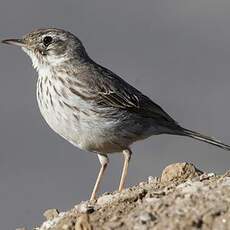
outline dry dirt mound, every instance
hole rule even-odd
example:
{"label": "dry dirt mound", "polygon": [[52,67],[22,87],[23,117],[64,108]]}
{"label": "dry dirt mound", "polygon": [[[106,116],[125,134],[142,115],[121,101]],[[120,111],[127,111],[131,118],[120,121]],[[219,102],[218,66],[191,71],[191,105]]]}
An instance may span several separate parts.
{"label": "dry dirt mound", "polygon": [[155,229],[159,230],[166,229],[174,230],[187,229],[207,229],[230,230],[230,171],[221,176],[217,176],[213,173],[204,173],[197,169],[192,164],[184,163],[178,163],[166,167],[160,178],[149,177],[147,182],[142,182],[138,185],[127,189],[121,193],[115,192],[102,195],[94,204],[87,201],[77,205],[71,210],[59,213],[56,209],[47,210],[44,214],[47,220],[40,227],[34,229],[38,230],[82,230],[103,229],[107,230],[118,229],[131,229],[138,230]]}

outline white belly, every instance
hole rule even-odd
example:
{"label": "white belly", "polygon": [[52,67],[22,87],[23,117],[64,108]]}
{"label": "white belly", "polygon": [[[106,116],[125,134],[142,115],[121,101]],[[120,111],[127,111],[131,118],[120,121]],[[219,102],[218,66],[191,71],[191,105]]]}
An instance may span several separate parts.
{"label": "white belly", "polygon": [[40,111],[42,115],[48,124],[53,130],[71,143],[80,148],[85,150],[108,153],[113,152],[121,151],[124,146],[114,143],[117,134],[115,135],[111,135],[111,131],[115,121],[102,118],[95,115],[93,111],[92,113],[90,104],[87,104],[75,95],[72,99],[71,93],[68,92],[58,80],[51,81],[45,77],[39,77],[37,84],[37,99]]}

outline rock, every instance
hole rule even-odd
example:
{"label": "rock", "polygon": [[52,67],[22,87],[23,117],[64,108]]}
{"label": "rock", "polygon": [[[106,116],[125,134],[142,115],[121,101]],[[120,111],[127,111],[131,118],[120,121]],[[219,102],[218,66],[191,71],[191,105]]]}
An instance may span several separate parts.
{"label": "rock", "polygon": [[186,179],[201,175],[202,173],[200,170],[196,169],[194,165],[189,163],[183,162],[185,163],[180,163],[172,164],[166,167],[163,171],[161,177],[161,182],[166,182],[173,181],[181,179]]}
{"label": "rock", "polygon": [[201,175],[200,174],[199,180],[200,178],[200,181],[206,180],[210,178],[215,176],[215,174],[213,173],[207,173],[209,174],[205,173]]}
{"label": "rock", "polygon": [[51,220],[58,216],[59,212],[57,209],[50,209],[46,210],[43,214],[43,215],[47,220]]}
{"label": "rock", "polygon": [[102,206],[112,201],[113,199],[113,195],[109,194],[108,195],[104,195],[104,196],[98,198],[97,203],[98,205]]}
{"label": "rock", "polygon": [[148,183],[155,183],[159,180],[158,179],[157,177],[149,176],[148,179]]}
{"label": "rock", "polygon": [[95,211],[95,207],[94,206],[89,204],[90,203],[84,202],[86,203],[82,203],[78,205],[75,205],[75,208],[78,212],[83,213],[89,214],[94,212]]}
{"label": "rock", "polygon": [[115,191],[111,194],[105,194],[98,198],[97,202],[86,201],[76,205],[73,209],[63,213],[56,213],[55,216],[51,212],[45,215],[47,219],[38,230],[90,230],[94,229],[113,230],[123,230],[127,229],[142,230],[157,229],[155,230],[168,229],[200,229],[204,230],[211,229],[226,230],[230,229],[230,181],[229,172],[219,177],[212,173],[203,174],[191,164],[187,163],[178,163],[169,166],[164,169],[160,180],[149,177],[148,181],[124,190],[120,193]]}
{"label": "rock", "polygon": [[142,224],[146,224],[147,222],[152,221],[156,219],[156,217],[152,215],[153,214],[148,212],[144,212],[140,214],[139,218]]}

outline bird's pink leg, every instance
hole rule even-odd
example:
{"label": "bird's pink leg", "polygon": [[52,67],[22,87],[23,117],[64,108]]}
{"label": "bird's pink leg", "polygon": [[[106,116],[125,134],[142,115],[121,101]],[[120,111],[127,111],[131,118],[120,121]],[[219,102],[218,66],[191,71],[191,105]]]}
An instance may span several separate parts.
{"label": "bird's pink leg", "polygon": [[100,182],[104,173],[109,162],[109,160],[107,156],[107,155],[98,154],[98,156],[101,166],[96,182],[94,186],[93,191],[91,195],[90,201],[92,201],[96,199],[96,194],[99,188]]}
{"label": "bird's pink leg", "polygon": [[129,162],[131,158],[132,153],[131,150],[127,149],[126,150],[122,150],[124,151],[122,152],[124,156],[124,163],[121,177],[119,187],[119,191],[122,191],[124,187],[126,176],[127,178],[128,168]]}

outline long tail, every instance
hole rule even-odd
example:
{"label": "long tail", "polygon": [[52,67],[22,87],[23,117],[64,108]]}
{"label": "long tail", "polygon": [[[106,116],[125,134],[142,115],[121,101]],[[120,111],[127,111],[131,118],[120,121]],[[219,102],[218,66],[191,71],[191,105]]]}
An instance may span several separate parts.
{"label": "long tail", "polygon": [[216,146],[223,149],[230,151],[230,146],[225,144],[220,141],[215,139],[215,138],[203,135],[197,132],[182,128],[182,133],[180,134],[186,136],[191,137],[200,141],[202,141]]}

